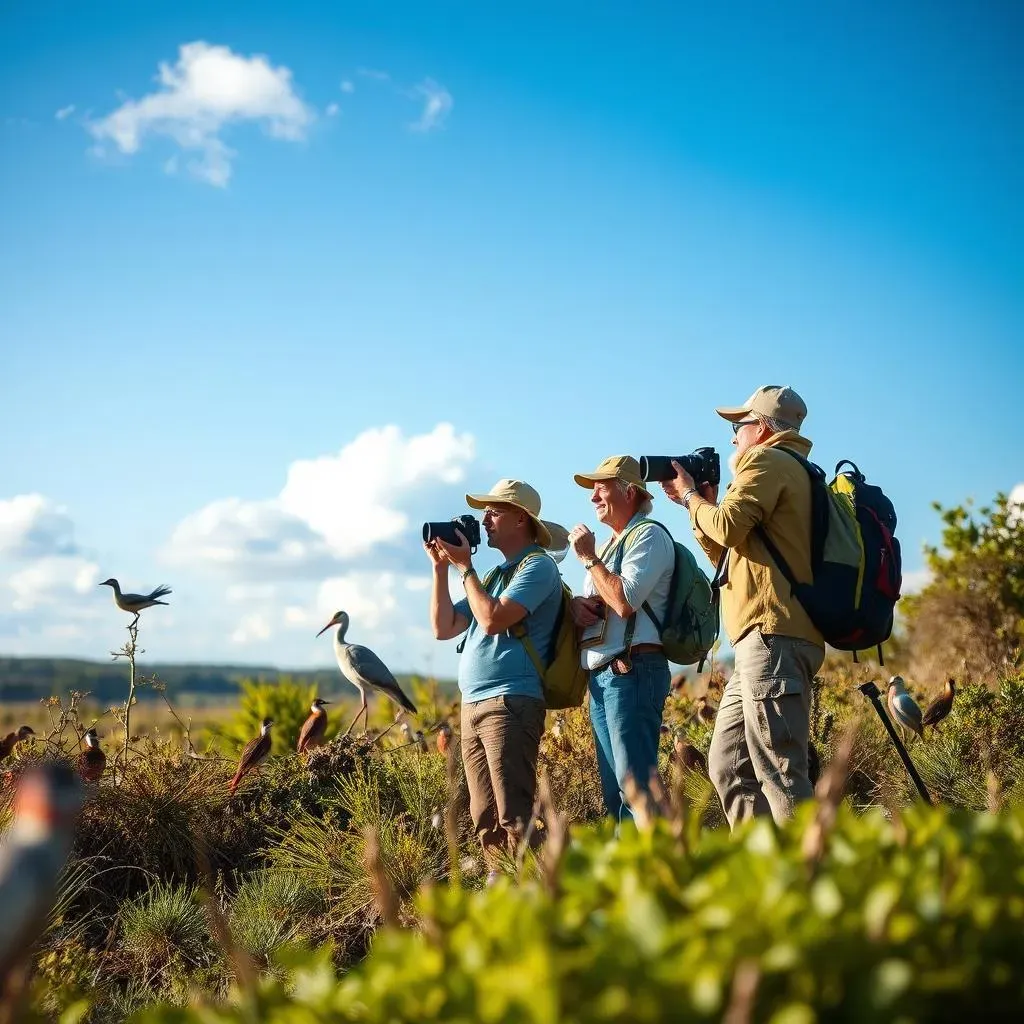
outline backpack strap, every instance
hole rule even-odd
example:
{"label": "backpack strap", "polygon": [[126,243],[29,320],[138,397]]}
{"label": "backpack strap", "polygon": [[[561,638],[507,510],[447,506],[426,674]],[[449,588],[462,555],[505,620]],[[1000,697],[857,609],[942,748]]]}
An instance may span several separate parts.
{"label": "backpack strap", "polygon": [[[543,552],[530,552],[513,567],[510,573],[503,572],[500,566],[494,567],[486,573],[481,582],[483,589],[492,597],[498,597],[509,584],[518,569],[530,559],[539,556]],[[468,629],[456,648],[456,653],[462,654],[468,639]],[[490,594],[490,588],[497,577],[501,577],[501,586],[496,594]]]}
{"label": "backpack strap", "polygon": [[[674,544],[674,540],[669,530],[660,522],[645,516],[621,535],[621,539],[616,539],[618,546],[616,550],[614,563],[617,576],[621,571],[621,565],[625,551],[627,538],[642,525],[653,524],[663,530]],[[634,611],[626,620],[624,639],[624,648],[622,656],[629,664],[629,653],[636,627],[636,620],[637,612]],[[650,619],[660,637],[663,630],[663,625],[653,611],[649,602],[645,600],[640,607]]]}

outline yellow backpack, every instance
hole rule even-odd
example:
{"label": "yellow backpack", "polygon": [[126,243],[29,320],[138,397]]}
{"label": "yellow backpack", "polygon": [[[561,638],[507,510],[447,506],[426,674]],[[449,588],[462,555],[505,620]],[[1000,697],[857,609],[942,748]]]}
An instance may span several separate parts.
{"label": "yellow backpack", "polygon": [[[548,664],[544,665],[535,646],[529,636],[525,620],[521,620],[509,629],[509,634],[521,641],[541,680],[546,705],[549,710],[558,710],[581,706],[587,691],[589,674],[582,666],[578,631],[571,614],[572,590],[561,580],[561,603],[556,619]],[[511,571],[501,572],[500,568],[491,569],[483,581],[483,587],[490,594],[490,585],[497,576],[501,575],[501,590],[507,587],[518,569],[533,557],[549,557],[541,552],[534,552],[525,556]]]}

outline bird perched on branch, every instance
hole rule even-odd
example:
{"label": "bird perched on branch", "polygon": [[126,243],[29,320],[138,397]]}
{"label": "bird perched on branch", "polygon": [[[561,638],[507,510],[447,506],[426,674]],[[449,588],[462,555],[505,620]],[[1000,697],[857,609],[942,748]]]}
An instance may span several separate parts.
{"label": "bird perched on branch", "polygon": [[4,991],[12,974],[29,955],[51,912],[58,882],[73,841],[75,821],[82,802],[82,787],[69,765],[52,762],[30,767],[19,780],[13,803],[14,820],[0,843],[0,906],[3,910],[0,931],[0,995]]}
{"label": "bird perched on branch", "polygon": [[888,704],[890,712],[895,720],[901,727],[911,731],[923,739],[922,714],[920,708],[906,689],[904,680],[900,675],[893,675],[889,681],[888,694]]}
{"label": "bird perched on branch", "polygon": [[922,718],[922,727],[930,727],[938,731],[938,724],[950,714],[954,701],[956,688],[954,679],[950,677],[946,682],[943,693],[933,700],[924,711]]}
{"label": "bird perched on branch", "polygon": [[229,783],[229,794],[234,795],[242,778],[260,766],[269,755],[272,743],[270,732],[273,722],[272,718],[266,717],[262,720],[260,735],[250,740],[242,750],[238,767],[236,773]]}
{"label": "bird perched on branch", "polygon": [[311,705],[310,713],[301,728],[297,744],[297,750],[300,754],[323,745],[325,737],[327,724],[327,715],[324,706],[331,703],[321,698],[315,698]]}
{"label": "bird perched on branch", "polygon": [[34,734],[34,730],[29,725],[23,725],[15,732],[10,732],[7,736],[0,740],[0,761],[4,760],[12,753],[15,746]]}
{"label": "bird perched on branch", "polygon": [[89,782],[97,782],[102,776],[105,770],[107,759],[105,754],[99,745],[98,735],[94,727],[86,731],[83,738],[87,748],[80,754],[78,762],[78,770],[83,779]]}
{"label": "bird perched on branch", "polygon": [[334,625],[338,626],[333,643],[336,659],[343,676],[358,689],[361,699],[360,709],[346,731],[346,736],[365,713],[368,717],[367,692],[371,690],[382,693],[392,700],[399,708],[413,714],[417,713],[416,707],[403,691],[389,669],[374,652],[364,646],[348,643],[345,639],[350,620],[346,612],[338,611],[318,633],[318,637]]}
{"label": "bird perched on branch", "polygon": [[137,622],[142,610],[157,605],[165,605],[169,603],[158,599],[171,593],[171,588],[165,585],[160,585],[148,594],[122,593],[118,581],[114,578],[110,578],[97,585],[111,587],[113,591],[113,601],[119,609],[135,614],[129,629]]}

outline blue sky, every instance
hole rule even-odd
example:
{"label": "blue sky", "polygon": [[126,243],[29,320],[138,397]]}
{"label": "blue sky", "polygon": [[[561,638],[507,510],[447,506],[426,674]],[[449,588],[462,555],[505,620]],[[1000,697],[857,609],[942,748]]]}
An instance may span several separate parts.
{"label": "blue sky", "polygon": [[[609,453],[685,451],[710,442],[726,455],[731,434],[712,408],[741,401],[760,383],[790,383],[806,397],[815,457],[827,468],[850,456],[895,500],[908,571],[922,569],[921,545],[940,534],[930,501],[985,500],[1024,481],[1019,406],[1024,373],[1024,147],[1021,130],[1020,5],[947,3],[732,5],[607,4],[38,4],[6,10],[0,35],[0,346],[0,652],[106,656],[122,620],[96,582],[113,574],[133,590],[169,581],[174,603],[147,616],[146,648],[153,659],[327,665],[330,646],[312,635],[342,601],[353,614],[353,633],[399,669],[455,670],[454,651],[428,639],[419,521],[463,512],[461,495],[510,475],[530,480],[543,494],[545,515],[570,525],[590,518],[587,496],[571,478]],[[681,536],[689,536],[685,513],[662,502],[656,512]],[[583,576],[570,557],[563,571],[574,586]]]}

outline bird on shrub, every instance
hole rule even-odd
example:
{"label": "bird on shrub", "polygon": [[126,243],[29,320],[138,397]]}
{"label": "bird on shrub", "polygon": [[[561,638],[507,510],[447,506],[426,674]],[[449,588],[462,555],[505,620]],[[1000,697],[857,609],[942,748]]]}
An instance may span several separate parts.
{"label": "bird on shrub", "polygon": [[118,581],[114,578],[110,578],[97,585],[111,587],[113,591],[113,601],[119,609],[135,614],[129,628],[135,625],[139,618],[141,611],[156,605],[165,605],[169,603],[158,599],[172,593],[171,588],[165,585],[159,586],[148,594],[122,593]]}
{"label": "bird on shrub", "polygon": [[78,766],[79,773],[86,782],[98,782],[105,770],[107,759],[105,754],[99,745],[99,739],[95,728],[91,728],[86,731],[83,738],[87,748],[79,755]]}
{"label": "bird on shrub", "polygon": [[274,725],[272,718],[266,717],[262,721],[260,735],[250,740],[242,750],[237,770],[228,787],[230,795],[234,795],[241,780],[248,774],[259,767],[269,756],[272,742],[269,729]]}
{"label": "bird on shrub", "polygon": [[6,759],[13,751],[16,745],[34,734],[34,730],[29,725],[23,725],[15,732],[10,732],[7,736],[0,740],[0,761]]}
{"label": "bird on shrub", "polygon": [[954,702],[955,694],[955,681],[951,676],[946,682],[943,693],[933,700],[924,711],[922,718],[922,727],[930,727],[938,731],[938,724],[950,714]]}
{"label": "bird on shrub", "polygon": [[922,715],[920,708],[905,687],[905,683],[902,677],[894,674],[889,681],[888,694],[888,706],[893,717],[900,726],[923,738]]}
{"label": "bird on shrub", "polygon": [[18,972],[44,927],[52,910],[58,882],[73,841],[76,820],[82,801],[82,787],[69,765],[54,761],[30,767],[20,778],[13,799],[13,822],[0,843],[0,906],[3,910],[0,931],[0,994],[14,971]]}
{"label": "bird on shrub", "polygon": [[318,697],[312,702],[309,716],[306,719],[301,728],[297,744],[297,750],[300,754],[320,746],[324,743],[327,724],[327,715],[324,707],[331,702]]}
{"label": "bird on shrub", "polygon": [[696,747],[685,739],[685,734],[680,730],[676,730],[673,736],[673,757],[677,764],[692,771],[697,771],[706,774],[708,769],[705,757]]}
{"label": "bird on shrub", "polygon": [[346,612],[338,611],[317,635],[318,637],[334,625],[338,626],[333,643],[336,659],[342,674],[360,692],[361,702],[359,711],[345,732],[346,737],[363,714],[368,715],[367,691],[375,691],[384,694],[403,710],[413,714],[417,713],[416,707],[403,691],[391,672],[376,654],[364,646],[347,643],[345,639],[350,620]]}
{"label": "bird on shrub", "polygon": [[452,734],[452,729],[449,723],[444,722],[438,727],[436,738],[436,747],[439,753],[443,755],[447,753],[451,742]]}

